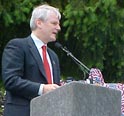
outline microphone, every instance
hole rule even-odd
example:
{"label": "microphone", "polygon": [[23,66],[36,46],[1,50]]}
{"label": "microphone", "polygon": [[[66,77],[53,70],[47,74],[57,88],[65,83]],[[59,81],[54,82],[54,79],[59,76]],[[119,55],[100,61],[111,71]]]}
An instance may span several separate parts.
{"label": "microphone", "polygon": [[67,53],[67,56],[69,56],[74,60],[72,61],[76,61],[74,62],[79,66],[82,71],[88,74],[89,74],[90,70],[87,66],[86,66],[73,55],[67,48],[62,46],[59,42],[55,42],[55,46],[58,48],[62,49],[63,51]]}
{"label": "microphone", "polygon": [[63,48],[63,47],[59,42],[55,42],[55,46],[58,48]]}

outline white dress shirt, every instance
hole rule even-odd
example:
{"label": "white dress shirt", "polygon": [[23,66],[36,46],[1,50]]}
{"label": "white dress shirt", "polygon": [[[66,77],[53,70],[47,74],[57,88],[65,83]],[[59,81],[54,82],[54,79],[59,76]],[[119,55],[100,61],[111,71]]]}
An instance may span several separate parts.
{"label": "white dress shirt", "polygon": [[[47,44],[45,44],[38,38],[32,33],[31,32],[31,36],[37,48],[42,59],[43,62],[42,48],[42,46],[45,46],[43,45],[47,46]],[[50,68],[52,80],[52,84],[53,82],[53,75],[52,66],[49,55],[47,52],[47,57]],[[43,91],[43,85],[45,84],[41,84],[40,88],[39,89],[38,95],[42,95]]]}

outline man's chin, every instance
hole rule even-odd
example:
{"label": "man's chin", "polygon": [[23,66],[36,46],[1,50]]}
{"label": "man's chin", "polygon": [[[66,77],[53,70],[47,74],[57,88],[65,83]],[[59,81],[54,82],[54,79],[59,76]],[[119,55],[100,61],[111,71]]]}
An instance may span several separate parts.
{"label": "man's chin", "polygon": [[57,41],[56,40],[56,38],[51,38],[51,42]]}

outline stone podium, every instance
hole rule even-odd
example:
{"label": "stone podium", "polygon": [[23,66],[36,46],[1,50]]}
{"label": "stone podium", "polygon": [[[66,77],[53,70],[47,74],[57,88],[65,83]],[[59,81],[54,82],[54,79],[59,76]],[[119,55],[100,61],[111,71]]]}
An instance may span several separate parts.
{"label": "stone podium", "polygon": [[57,89],[43,95],[35,98],[31,101],[30,110],[30,116],[121,116],[121,92],[117,90],[112,89],[99,86],[92,85],[88,84],[83,84],[82,82],[78,82],[74,81],[72,82],[67,84]]}

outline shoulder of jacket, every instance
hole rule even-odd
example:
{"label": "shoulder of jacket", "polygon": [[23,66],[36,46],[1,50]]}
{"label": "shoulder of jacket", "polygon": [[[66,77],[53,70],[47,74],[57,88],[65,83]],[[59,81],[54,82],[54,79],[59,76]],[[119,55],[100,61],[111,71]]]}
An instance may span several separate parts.
{"label": "shoulder of jacket", "polygon": [[27,42],[29,38],[29,35],[28,37],[22,38],[16,38],[12,39],[7,43],[10,44],[12,43],[13,44],[20,44],[27,43]]}

